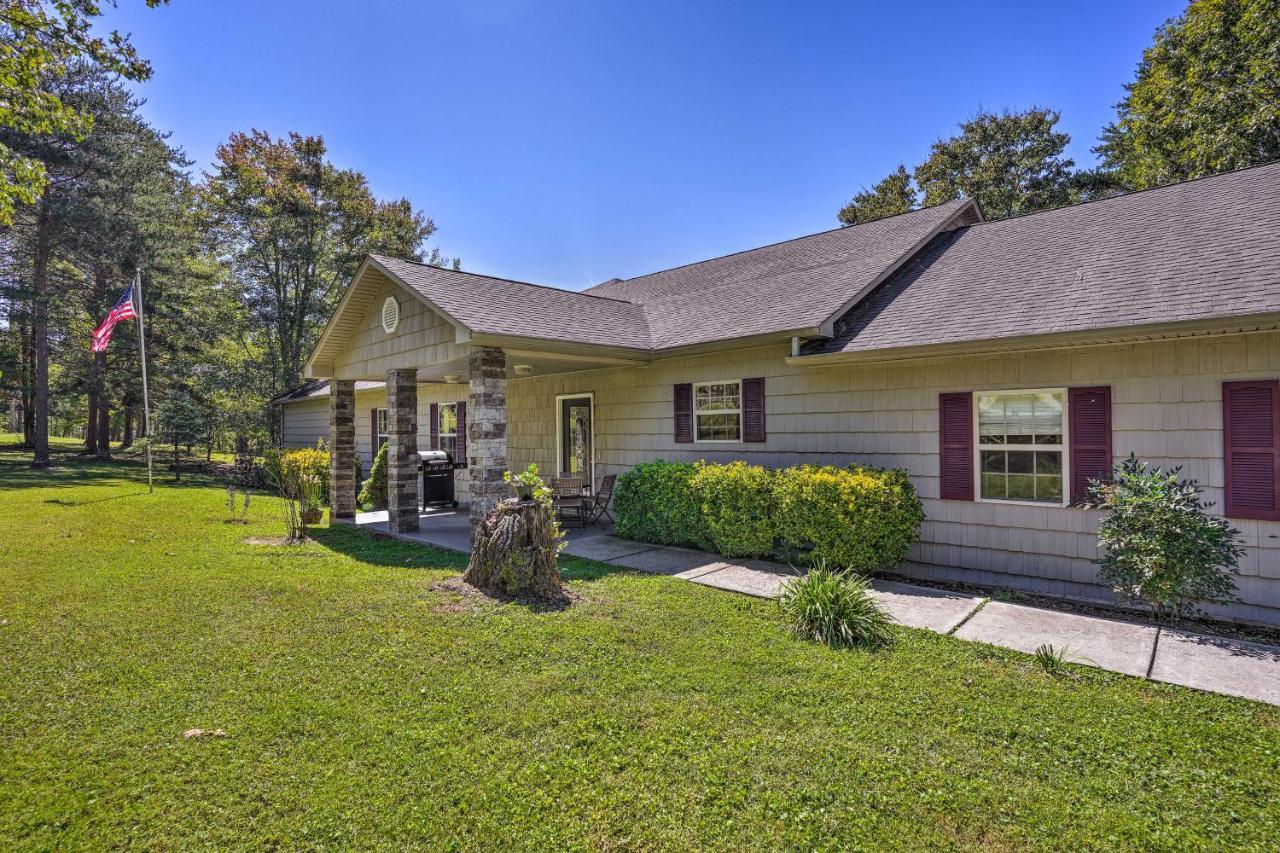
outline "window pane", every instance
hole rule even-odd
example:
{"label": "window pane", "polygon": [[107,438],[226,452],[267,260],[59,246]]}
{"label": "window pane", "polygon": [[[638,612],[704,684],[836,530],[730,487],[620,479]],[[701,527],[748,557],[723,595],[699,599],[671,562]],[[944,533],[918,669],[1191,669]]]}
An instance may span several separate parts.
{"label": "window pane", "polygon": [[1008,461],[1008,470],[1010,474],[1030,474],[1034,472],[1034,453],[1030,451],[1011,451],[1007,453]]}
{"label": "window pane", "polygon": [[979,434],[981,443],[1004,443],[1005,423],[1004,397],[998,396],[979,396]]}
{"label": "window pane", "polygon": [[1003,499],[1008,497],[1007,492],[1007,477],[1003,474],[998,474],[984,473],[981,478],[982,486],[982,497],[989,499]]}
{"label": "window pane", "polygon": [[441,435],[439,441],[440,445],[439,449],[446,452],[452,457],[456,456],[457,446],[457,440],[456,435]]}
{"label": "window pane", "polygon": [[1062,489],[1062,475],[1038,475],[1036,479],[1037,483],[1037,500],[1061,503],[1063,494]]}
{"label": "window pane", "polygon": [[734,410],[739,409],[739,383],[715,383],[696,386],[695,397],[695,406],[697,411],[711,411]]}
{"label": "window pane", "polygon": [[388,410],[384,409],[377,409],[377,430],[380,435],[384,435],[388,432],[387,428]]}
{"label": "window pane", "polygon": [[1035,396],[1033,420],[1035,443],[1042,444],[1062,444],[1063,413],[1062,400],[1055,394],[1040,394]]}
{"label": "window pane", "polygon": [[1061,456],[1061,452],[1038,452],[1035,454],[1036,460],[1035,466],[1037,474],[1044,474],[1061,475],[1062,469]]}
{"label": "window pane", "polygon": [[1005,421],[1006,441],[1011,444],[1031,444],[1034,432],[1034,396],[1004,396],[1005,410]]}
{"label": "window pane", "polygon": [[1009,474],[1008,479],[1008,498],[1015,500],[1035,500],[1035,476],[1025,474]]}
{"label": "window pane", "polygon": [[1003,474],[1006,470],[1006,453],[1003,451],[982,451],[981,455],[982,465],[981,470],[985,473],[999,473]]}
{"label": "window pane", "polygon": [[714,414],[697,416],[697,439],[702,440],[740,440],[740,414]]}
{"label": "window pane", "polygon": [[439,427],[438,431],[440,435],[451,434],[456,434],[457,428],[457,419],[456,404],[442,404],[439,408]]}

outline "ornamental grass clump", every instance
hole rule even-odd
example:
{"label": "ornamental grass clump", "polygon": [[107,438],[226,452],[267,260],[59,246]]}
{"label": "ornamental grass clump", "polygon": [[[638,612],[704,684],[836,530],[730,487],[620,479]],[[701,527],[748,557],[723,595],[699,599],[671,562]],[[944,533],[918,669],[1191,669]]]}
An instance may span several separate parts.
{"label": "ornamental grass clump", "polygon": [[1111,481],[1090,481],[1089,505],[1106,513],[1098,528],[1098,539],[1105,553],[1099,561],[1101,578],[1120,594],[1148,606],[1158,621],[1169,621],[1194,614],[1198,602],[1227,602],[1235,599],[1236,586],[1233,576],[1243,551],[1238,544],[1239,532],[1226,519],[1209,515],[1197,481],[1179,478],[1181,468],[1165,469],[1144,464],[1132,454],[1115,468]]}
{"label": "ornamental grass clump", "polygon": [[806,573],[784,584],[778,602],[783,619],[790,632],[799,638],[816,641],[833,648],[863,647],[872,648],[888,644],[893,638],[892,619],[871,595],[865,579],[855,575],[846,575],[831,571],[823,563]]}

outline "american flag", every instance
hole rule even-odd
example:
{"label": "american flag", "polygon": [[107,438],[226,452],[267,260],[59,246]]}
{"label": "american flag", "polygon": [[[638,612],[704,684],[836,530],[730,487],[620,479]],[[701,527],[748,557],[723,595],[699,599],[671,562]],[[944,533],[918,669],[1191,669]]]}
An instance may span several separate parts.
{"label": "american flag", "polygon": [[133,303],[133,286],[130,285],[99,326],[93,333],[91,348],[94,353],[105,351],[108,345],[115,326],[122,320],[133,319],[137,317]]}

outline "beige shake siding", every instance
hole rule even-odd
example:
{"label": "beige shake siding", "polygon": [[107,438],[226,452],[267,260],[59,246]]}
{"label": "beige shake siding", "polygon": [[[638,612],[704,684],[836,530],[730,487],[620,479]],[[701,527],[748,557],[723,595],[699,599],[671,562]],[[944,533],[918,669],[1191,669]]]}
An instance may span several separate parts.
{"label": "beige shake siding", "polygon": [[326,396],[293,401],[282,406],[281,425],[281,447],[289,449],[296,449],[314,447],[318,438],[323,438],[328,444],[329,424],[329,400]]}
{"label": "beige shake siding", "polygon": [[[1096,513],[1080,509],[939,500],[938,393],[955,391],[1110,385],[1113,397],[1113,448],[1117,460],[1132,451],[1153,464],[1182,465],[1185,475],[1202,481],[1208,498],[1221,507],[1223,482],[1221,383],[1227,380],[1280,377],[1280,333],[1267,333],[1059,351],[822,368],[787,366],[785,346],[658,361],[646,369],[625,368],[515,380],[510,383],[509,453],[513,466],[536,462],[547,472],[555,465],[554,400],[557,394],[595,394],[597,474],[619,473],[637,462],[655,458],[722,461],[741,458],[773,467],[801,463],[856,463],[907,468],[925,502],[926,517],[910,570],[931,576],[991,583],[1016,584],[1055,594],[1096,595]],[[763,444],[676,444],[673,439],[673,387],[675,383],[766,376],[767,441]],[[1280,523],[1236,520],[1248,549],[1238,582],[1244,604],[1233,609],[1237,618],[1280,622]]]}
{"label": "beige shake siding", "polygon": [[[1096,513],[1070,508],[939,500],[938,397],[941,392],[1104,385],[1112,387],[1114,453],[1117,460],[1133,451],[1149,463],[1183,466],[1184,475],[1201,480],[1209,499],[1222,506],[1223,470],[1221,388],[1223,381],[1280,377],[1280,332],[1262,333],[1049,351],[863,365],[812,367],[785,364],[786,345],[655,361],[651,365],[512,379],[509,384],[508,454],[513,469],[535,461],[546,475],[555,469],[555,396],[594,394],[596,475],[622,472],[636,463],[657,458],[720,461],[743,459],[772,467],[809,462],[903,467],[910,473],[925,504],[927,518],[907,572],[933,577],[1021,587],[1051,594],[1093,596],[1104,594],[1096,582]],[[768,441],[762,444],[676,444],[673,439],[673,386],[678,383],[765,376]],[[1243,603],[1230,610],[1235,618],[1280,623],[1280,523],[1236,519],[1248,549],[1238,582]],[[286,405],[286,442],[305,447],[327,432],[327,398]],[[428,404],[466,399],[466,385],[422,384],[419,389],[419,442],[428,447]],[[357,393],[357,449],[366,467],[370,458],[370,409],[385,406],[385,393],[380,389]],[[465,473],[459,473],[459,496],[465,500]]]}

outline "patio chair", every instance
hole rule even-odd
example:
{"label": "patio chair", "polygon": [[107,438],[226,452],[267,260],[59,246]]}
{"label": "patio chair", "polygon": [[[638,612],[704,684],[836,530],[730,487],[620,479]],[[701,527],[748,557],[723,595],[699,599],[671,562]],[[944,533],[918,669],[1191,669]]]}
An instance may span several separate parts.
{"label": "patio chair", "polygon": [[560,521],[568,526],[581,528],[586,526],[588,518],[587,500],[584,494],[584,480],[578,476],[562,476],[551,479],[553,506]]}
{"label": "patio chair", "polygon": [[598,522],[602,516],[607,517],[611,524],[615,522],[608,510],[608,506],[611,500],[617,477],[614,473],[603,477],[600,488],[592,498],[588,511],[587,523],[592,524]]}

